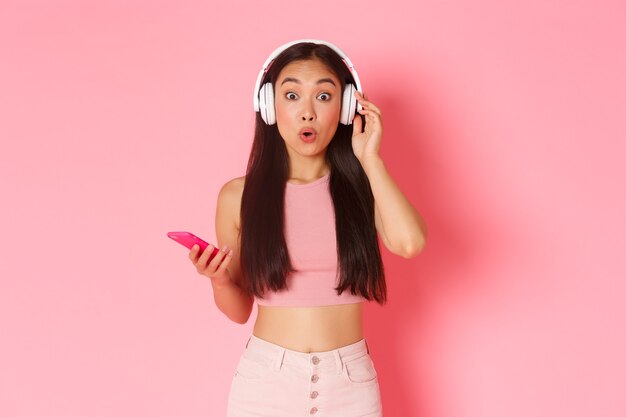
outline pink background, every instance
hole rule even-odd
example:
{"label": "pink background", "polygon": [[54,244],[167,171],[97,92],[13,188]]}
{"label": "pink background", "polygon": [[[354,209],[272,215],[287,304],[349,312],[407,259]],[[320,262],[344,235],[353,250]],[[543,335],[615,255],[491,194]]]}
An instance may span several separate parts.
{"label": "pink background", "polygon": [[365,331],[379,375],[386,416],[470,417],[564,416],[624,417],[626,409],[625,197],[626,6],[623,1],[333,2],[233,2],[227,4],[196,1],[3,1],[0,5],[0,230],[0,416],[223,416],[235,364],[253,327],[257,307],[246,325],[234,324],[216,308],[209,280],[196,274],[184,248],[165,238],[168,230],[190,230],[213,242],[216,195],[224,181],[244,174],[253,131],[252,93],[257,74],[271,50],[288,41],[307,37],[328,40],[343,49],[354,63],[367,94],[382,109],[384,129],[382,155],[391,174],[427,221],[430,235],[425,251],[413,260],[400,259],[383,249],[389,289],[389,304],[367,306]]}

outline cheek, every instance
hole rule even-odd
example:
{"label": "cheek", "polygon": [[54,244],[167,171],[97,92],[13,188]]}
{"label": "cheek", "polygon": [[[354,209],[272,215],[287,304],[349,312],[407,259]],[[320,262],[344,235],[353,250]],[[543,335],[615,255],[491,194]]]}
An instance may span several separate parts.
{"label": "cheek", "polygon": [[293,117],[294,109],[289,107],[282,104],[276,104],[275,107],[275,111],[277,120],[290,121]]}
{"label": "cheek", "polygon": [[290,137],[289,134],[289,132],[285,129],[284,124],[278,117],[278,114],[277,116],[277,128],[279,133],[283,140],[285,140]]}
{"label": "cheek", "polygon": [[324,109],[324,119],[329,121],[333,125],[339,122],[341,108],[340,110],[340,105],[336,105],[334,106],[328,106],[328,107]]}
{"label": "cheek", "polygon": [[275,109],[276,117],[278,118],[282,118],[284,114],[284,110],[282,106],[277,104],[275,104]]}

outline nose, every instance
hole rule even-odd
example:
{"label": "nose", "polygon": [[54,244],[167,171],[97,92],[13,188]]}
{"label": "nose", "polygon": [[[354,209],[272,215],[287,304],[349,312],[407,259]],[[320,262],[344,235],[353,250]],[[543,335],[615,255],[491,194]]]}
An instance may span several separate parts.
{"label": "nose", "polygon": [[308,103],[304,105],[302,111],[301,109],[301,114],[302,120],[311,121],[315,119],[316,115],[312,105]]}

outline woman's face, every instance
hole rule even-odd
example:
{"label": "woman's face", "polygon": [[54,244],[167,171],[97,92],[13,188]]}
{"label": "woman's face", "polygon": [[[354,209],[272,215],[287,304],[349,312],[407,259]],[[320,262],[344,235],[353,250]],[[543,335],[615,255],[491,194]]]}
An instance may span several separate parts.
{"label": "woman's face", "polygon": [[[309,156],[324,154],[338,127],[341,107],[341,84],[337,76],[323,63],[317,59],[294,61],[285,66],[281,71],[278,76],[275,88],[275,103],[277,127],[286,144],[290,158],[296,155]],[[314,134],[306,136],[300,133],[303,128],[314,128]]]}

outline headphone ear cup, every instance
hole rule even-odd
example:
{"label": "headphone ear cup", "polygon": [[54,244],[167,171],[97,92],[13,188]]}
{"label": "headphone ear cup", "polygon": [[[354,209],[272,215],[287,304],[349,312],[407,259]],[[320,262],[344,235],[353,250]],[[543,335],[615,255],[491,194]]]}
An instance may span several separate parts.
{"label": "headphone ear cup", "polygon": [[274,93],[274,89],[272,83],[266,83],[267,86],[266,91],[266,109],[267,125],[274,125],[276,122],[275,106]]}
{"label": "headphone ear cup", "polygon": [[353,84],[347,83],[345,86],[343,94],[341,115],[340,118],[340,122],[345,125],[349,125],[352,124],[352,119],[354,115],[356,103],[356,100],[354,96],[355,88]]}
{"label": "headphone ear cup", "polygon": [[273,125],[275,121],[274,101],[273,86],[271,82],[266,82],[261,88],[259,92],[259,111],[264,122],[268,125]]}
{"label": "headphone ear cup", "polygon": [[265,84],[263,85],[262,85],[259,91],[259,97],[258,95],[259,103],[259,112],[263,121],[267,124],[266,114],[266,110],[265,93],[266,84]]}

